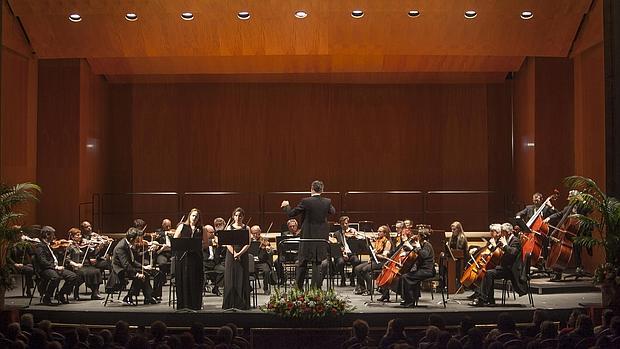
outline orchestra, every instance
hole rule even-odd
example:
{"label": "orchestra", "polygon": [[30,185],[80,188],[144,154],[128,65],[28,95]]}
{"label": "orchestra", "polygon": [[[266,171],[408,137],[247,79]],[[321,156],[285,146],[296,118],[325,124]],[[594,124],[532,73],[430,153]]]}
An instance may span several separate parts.
{"label": "orchestra", "polygon": [[[247,309],[250,289],[245,276],[247,255],[252,256],[255,276],[261,280],[264,295],[271,295],[271,285],[282,285],[288,281],[281,263],[297,256],[279,253],[270,225],[265,234],[257,223],[250,227],[243,223],[244,211],[237,207],[229,220],[219,217],[210,225],[200,225],[199,210],[193,209],[175,228],[170,219],[164,218],[156,231],[148,233],[146,221],[137,218],[120,242],[95,232],[89,221],[83,221],[78,228],[70,228],[66,239],[56,239],[54,228],[42,227],[37,234],[21,234],[25,244],[17,244],[10,252],[10,258],[25,280],[25,294],[32,294],[34,270],[38,270],[44,282],[42,305],[53,305],[52,296],[60,304],[66,304],[71,293],[75,302],[80,300],[79,286],[85,283],[92,300],[101,300],[100,289],[104,273],[112,273],[106,286],[131,282],[131,287],[122,302],[127,305],[137,305],[136,297],[142,292],[145,304],[158,304],[161,300],[163,288],[175,259],[171,250],[171,239],[184,237],[201,239],[202,248],[201,258],[190,258],[185,254],[176,256],[176,268],[184,268],[182,273],[189,273],[184,284],[177,283],[178,300],[185,308],[200,309],[204,286],[209,282],[214,297],[225,295],[223,304],[225,308]],[[343,287],[350,278],[351,292],[362,297],[372,295],[376,286],[381,294],[380,302],[389,303],[391,291],[402,298],[401,306],[411,308],[416,306],[421,296],[422,282],[437,275],[439,267],[434,252],[437,248],[456,262],[455,283],[461,288],[473,290],[471,306],[494,305],[494,283],[496,279],[509,279],[519,296],[526,293],[522,270],[527,256],[532,256],[532,265],[539,261],[560,275],[571,259],[577,260],[577,266],[581,267],[578,248],[573,247],[572,240],[584,230],[567,222],[574,213],[589,214],[587,204],[574,199],[581,193],[573,191],[569,193],[570,204],[560,211],[556,210],[551,202],[557,198],[557,190],[544,201],[541,193],[534,193],[532,203],[515,215],[514,223],[490,224],[488,238],[483,238],[484,244],[470,244],[461,223],[455,220],[450,226],[450,236],[441,236],[442,246],[432,246],[430,236],[443,233],[423,224],[415,225],[412,219],[397,220],[393,225],[383,224],[375,231],[358,231],[352,227],[348,216],[341,216],[336,225],[338,230],[328,234],[325,242],[332,244],[335,249],[325,257],[313,249],[320,266],[319,280],[310,287],[323,287],[322,278],[330,276],[329,267],[333,265]],[[218,232],[245,228],[249,235],[249,245],[224,246],[219,243]],[[282,203],[288,214],[285,231],[279,233],[282,237],[300,239],[305,238],[287,202]],[[345,274],[346,265],[351,265],[351,276]],[[301,287],[298,270],[298,279],[291,285]],[[545,251],[548,242],[550,252]]]}

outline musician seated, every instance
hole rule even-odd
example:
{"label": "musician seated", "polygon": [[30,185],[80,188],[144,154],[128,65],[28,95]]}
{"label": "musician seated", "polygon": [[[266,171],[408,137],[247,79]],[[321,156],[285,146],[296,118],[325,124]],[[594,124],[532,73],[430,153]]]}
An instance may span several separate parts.
{"label": "musician seated", "polygon": [[[25,293],[29,298],[32,294],[32,290],[34,287],[33,275],[34,277],[34,270],[32,262],[32,256],[34,252],[32,243],[36,242],[22,233],[20,240],[27,242],[24,244],[17,244],[13,246],[9,252],[9,259],[13,264],[18,273],[21,274],[25,281]],[[15,226],[14,229],[20,229],[20,226]],[[37,243],[41,241],[36,238]]]}
{"label": "musician seated", "polygon": [[[205,280],[210,280],[213,284],[212,293],[218,296],[222,295],[219,288],[223,286],[223,281],[225,268],[223,264],[222,251],[223,248],[218,246],[217,238],[215,235],[215,230],[213,226],[209,225],[205,225],[203,228],[202,250],[203,248],[203,270],[205,273]],[[222,221],[220,226],[222,230],[225,224],[224,220],[220,218]]]}
{"label": "musician seated", "polygon": [[40,275],[43,280],[44,284],[47,283],[47,287],[43,291],[42,303],[45,305],[52,305],[51,301],[51,297],[62,279],[64,283],[61,289],[56,294],[55,299],[62,304],[68,304],[68,294],[70,294],[78,278],[76,274],[69,270],[65,269],[52,250],[50,243],[55,239],[55,229],[49,226],[44,226],[41,231],[41,243],[37,244],[35,251],[35,270],[38,270]]}
{"label": "musician seated", "polygon": [[[472,249],[469,253],[474,261],[470,261],[470,263],[475,263],[476,258],[480,257],[485,260],[492,254],[495,247],[501,236],[502,225],[497,223],[492,223],[489,227],[490,240],[487,242],[487,246],[476,249]],[[479,298],[480,294],[478,287],[475,287],[473,293],[466,298],[472,300]],[[476,278],[479,278],[479,273],[476,273]],[[472,284],[475,284],[476,280],[472,280]],[[471,264],[468,268],[472,267]],[[486,268],[486,264],[484,267]]]}
{"label": "musician seated", "polygon": [[428,241],[429,233],[421,230],[418,235],[414,235],[410,240],[405,243],[405,250],[413,250],[418,256],[411,270],[404,274],[401,279],[402,285],[402,296],[401,307],[415,307],[421,295],[420,286],[421,281],[431,278],[435,275],[434,258],[434,251],[432,245]]}
{"label": "musician seated", "polygon": [[494,268],[487,271],[480,285],[478,298],[469,304],[475,306],[495,305],[494,290],[494,283],[496,279],[507,279],[511,281],[514,290],[521,296],[527,293],[527,283],[522,277],[522,271],[523,267],[521,255],[521,244],[519,239],[514,235],[513,226],[509,223],[504,223],[501,227],[501,236],[496,248],[500,248],[503,252],[499,265]]}
{"label": "musician seated", "polygon": [[101,285],[103,278],[100,270],[95,267],[96,259],[88,254],[94,252],[94,247],[92,252],[89,245],[84,243],[80,230],[72,227],[69,231],[69,238],[74,242],[67,247],[66,256],[66,267],[78,275],[78,278],[75,284],[74,291],[74,300],[80,300],[79,292],[79,288],[82,283],[86,283],[86,285],[91,291],[91,300],[101,300],[99,293],[99,285]]}
{"label": "musician seated", "polygon": [[[130,305],[136,305],[133,300],[133,297],[137,297],[142,289],[145,304],[155,304],[158,302],[152,298],[152,289],[149,281],[150,277],[146,271],[152,268],[148,265],[144,266],[135,259],[132,249],[137,239],[140,234],[140,230],[134,227],[130,227],[126,233],[126,237],[119,242],[114,249],[112,263],[113,274],[116,278],[111,276],[109,283],[125,284],[127,278],[133,278],[132,284],[128,293],[123,299],[123,304]],[[117,289],[116,285],[108,285],[108,288],[113,288]]]}
{"label": "musician seated", "polygon": [[259,243],[259,248],[258,255],[254,256],[255,262],[255,271],[263,274],[263,288],[264,294],[269,295],[270,293],[270,283],[273,261],[273,253],[272,248],[268,240],[261,236],[261,229],[259,225],[255,225],[250,228],[251,238],[251,243]]}
{"label": "musician seated", "polygon": [[106,270],[111,271],[111,265],[110,258],[111,256],[113,239],[103,235],[101,235],[93,231],[92,226],[88,221],[83,221],[80,225],[81,236],[85,243],[95,243],[94,247],[94,251],[91,252],[96,260],[95,265],[102,273]]}
{"label": "musician seated", "polygon": [[390,256],[392,245],[390,237],[390,230],[388,226],[384,225],[379,228],[377,233],[378,235],[373,247],[374,253],[377,259],[378,263],[373,260],[371,254],[371,259],[367,262],[360,263],[354,270],[358,283],[359,289],[356,294],[369,295],[375,290],[372,290],[372,270],[381,270],[385,262]]}
{"label": "musician seated", "polygon": [[[352,252],[347,241],[347,238],[357,238],[358,232],[349,226],[349,216],[341,216],[339,220],[340,228],[334,235],[338,243],[341,247],[342,254],[339,256],[334,256],[334,260],[336,273],[340,274],[341,278],[340,285],[341,287],[345,286],[345,281],[346,277],[345,272],[345,265],[348,264],[352,266],[352,270],[361,263],[357,255]],[[350,275],[350,286],[355,286],[355,275],[352,271]],[[355,290],[359,292],[359,289]]]}
{"label": "musician seated", "polygon": [[171,245],[170,238],[175,232],[172,228],[172,222],[168,219],[163,219],[161,227],[152,233],[149,250],[149,258],[151,265],[156,267],[156,270],[152,270],[149,272],[153,278],[153,298],[161,301],[163,285],[165,284],[166,276],[170,273],[171,265],[170,261],[171,257]]}
{"label": "musician seated", "polygon": [[[295,261],[295,257],[289,254],[280,254],[275,260],[274,264],[280,285],[283,285],[286,280],[286,276],[284,270],[283,263]],[[301,231],[298,224],[297,219],[292,218],[287,221],[287,231],[281,233],[281,236],[294,237],[301,237]]]}

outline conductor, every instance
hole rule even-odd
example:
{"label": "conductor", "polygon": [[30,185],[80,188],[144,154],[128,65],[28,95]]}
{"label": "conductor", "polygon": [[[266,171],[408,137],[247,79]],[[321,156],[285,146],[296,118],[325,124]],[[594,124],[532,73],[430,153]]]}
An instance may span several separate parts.
{"label": "conductor", "polygon": [[[302,239],[320,239],[327,240],[329,233],[329,226],[327,220],[327,216],[335,213],[335,209],[332,204],[330,199],[321,197],[324,187],[323,181],[315,180],[311,186],[311,196],[303,199],[300,202],[296,207],[291,209],[289,202],[285,200],[281,203],[281,207],[286,211],[288,217],[294,217],[298,215],[302,215]],[[298,258],[298,265],[296,273],[296,284],[299,289],[303,288],[304,283],[307,271],[307,262],[312,263],[312,275],[311,288],[321,288],[322,278],[320,268],[321,262],[328,257],[327,244],[323,244],[319,242],[301,242],[300,244]]]}

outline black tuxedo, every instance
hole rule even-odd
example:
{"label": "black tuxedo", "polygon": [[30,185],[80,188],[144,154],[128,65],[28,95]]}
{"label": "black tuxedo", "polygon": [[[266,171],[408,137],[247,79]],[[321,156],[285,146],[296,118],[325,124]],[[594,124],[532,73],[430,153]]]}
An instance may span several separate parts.
{"label": "black tuxedo", "polygon": [[78,278],[76,274],[69,270],[56,270],[56,266],[59,266],[62,261],[56,261],[47,243],[38,243],[35,249],[35,258],[33,264],[35,269],[41,276],[43,280],[47,281],[47,287],[43,293],[44,300],[51,298],[52,294],[59,284],[61,279],[65,281],[57,296],[68,295],[73,289]]}
{"label": "black tuxedo", "polygon": [[[539,207],[536,207],[533,203],[532,205],[528,205],[522,210],[516,213],[515,216],[519,216],[520,217],[526,222],[531,218]],[[543,219],[548,217],[552,215],[557,212],[556,210],[548,206],[546,206],[543,210],[541,214],[543,218]]]}
{"label": "black tuxedo", "polygon": [[[341,286],[344,286],[344,280],[346,279],[345,270],[345,266],[347,262],[352,266],[352,270],[361,263],[361,262],[357,255],[352,253],[345,253],[344,249],[346,238],[345,234],[340,230],[334,234],[337,241],[343,251],[340,255],[332,256],[334,259],[335,269],[336,273],[341,274]],[[354,282],[356,273],[352,272],[350,276],[350,283],[352,287],[355,283]],[[345,254],[347,258],[345,260]]]}
{"label": "black tuxedo", "polygon": [[480,286],[481,294],[481,298],[487,302],[494,303],[494,280],[497,278],[510,280],[515,291],[521,296],[527,293],[526,273],[524,273],[521,255],[522,247],[518,237],[512,235],[508,241],[508,246],[502,246],[503,254],[500,260],[500,265],[493,269],[488,270]]}
{"label": "black tuxedo", "polygon": [[[116,245],[113,252],[112,265],[112,270],[119,282],[124,283],[127,278],[134,278],[129,291],[129,296],[137,296],[142,289],[146,301],[147,300],[151,299],[152,289],[149,280],[149,276],[146,272],[144,280],[136,277],[137,274],[142,272],[142,266],[139,262],[135,260],[134,255],[128,240],[124,238]],[[114,280],[116,278],[111,277],[110,280]]]}
{"label": "black tuxedo", "polygon": [[[287,214],[290,218],[294,217],[302,214],[301,239],[321,239],[327,241],[329,233],[329,226],[327,220],[328,215],[334,214],[335,210],[330,199],[318,195],[314,195],[310,197],[302,199],[296,207],[291,209],[288,205],[284,207]],[[320,270],[320,263],[328,257],[328,243],[300,242],[298,258],[298,266],[296,275],[297,287],[302,289],[307,269],[307,262],[313,263],[312,282],[311,286],[319,288],[321,283],[322,277]]]}

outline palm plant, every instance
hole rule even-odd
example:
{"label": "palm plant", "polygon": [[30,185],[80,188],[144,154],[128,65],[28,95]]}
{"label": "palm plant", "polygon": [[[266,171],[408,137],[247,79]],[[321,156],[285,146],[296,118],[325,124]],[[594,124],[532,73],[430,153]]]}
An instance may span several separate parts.
{"label": "palm plant", "polygon": [[[590,248],[597,246],[603,246],[605,253],[605,264],[597,268],[595,272],[595,282],[601,282],[610,276],[605,270],[613,271],[614,277],[617,275],[617,271],[620,264],[620,203],[616,198],[608,196],[602,191],[592,179],[580,176],[571,176],[564,179],[565,184],[571,189],[579,190],[579,194],[572,198],[570,202],[583,203],[588,207],[592,209],[592,213],[588,216],[581,215],[577,214],[572,216],[579,220],[581,224],[581,231],[589,233],[577,236],[574,241],[577,244]],[[594,230],[600,232],[600,237],[596,237],[591,234]]]}
{"label": "palm plant", "polygon": [[9,259],[9,252],[11,248],[18,240],[20,233],[20,229],[14,226],[24,214],[16,210],[16,207],[27,202],[32,201],[37,199],[37,195],[42,190],[38,185],[31,183],[22,183],[13,185],[0,184],[0,290],[12,289],[13,285],[11,274],[13,266]]}

